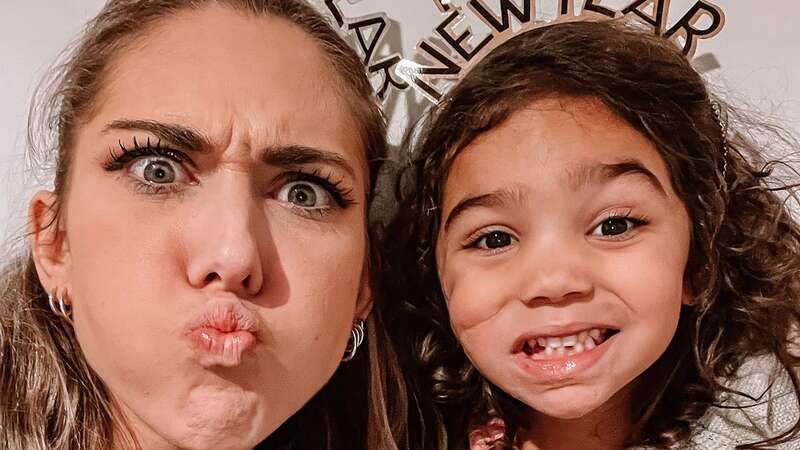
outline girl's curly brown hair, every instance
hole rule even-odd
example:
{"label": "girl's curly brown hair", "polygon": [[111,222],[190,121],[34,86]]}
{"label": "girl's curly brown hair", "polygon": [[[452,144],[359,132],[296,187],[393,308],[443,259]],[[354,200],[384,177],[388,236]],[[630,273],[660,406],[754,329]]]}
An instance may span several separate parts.
{"label": "girl's curly brown hair", "polygon": [[[671,446],[688,438],[693,424],[727,391],[724,379],[732,376],[748,357],[772,354],[786,370],[798,395],[798,357],[789,351],[800,314],[800,229],[785,204],[796,188],[777,176],[784,163],[766,160],[763,151],[750,136],[746,119],[711,95],[704,81],[674,44],[621,21],[557,23],[524,33],[495,48],[453,88],[439,107],[429,113],[417,135],[417,145],[398,182],[399,213],[385,230],[389,292],[398,297],[388,327],[400,346],[411,383],[417,393],[416,406],[428,420],[412,426],[433,448],[442,447],[449,436],[449,448],[464,448],[470,425],[498,415],[506,424],[506,435],[499,448],[514,448],[514,436],[521,425],[525,407],[482,377],[468,360],[450,328],[447,309],[439,286],[434,253],[443,187],[455,158],[466,145],[538,98],[555,95],[598,99],[655,144],[669,170],[673,188],[686,207],[691,221],[691,243],[685,278],[695,298],[694,305],[682,309],[677,332],[664,355],[645,373],[647,390],[636,394],[628,445]],[[800,432],[800,422],[781,435],[740,448],[759,448],[788,441]],[[719,118],[731,118],[727,136]]]}

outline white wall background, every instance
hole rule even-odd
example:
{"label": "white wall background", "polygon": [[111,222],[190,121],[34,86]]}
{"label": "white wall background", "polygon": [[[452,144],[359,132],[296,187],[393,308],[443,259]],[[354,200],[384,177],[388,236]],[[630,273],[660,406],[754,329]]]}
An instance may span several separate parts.
{"label": "white wall background", "polygon": [[[0,94],[0,207],[0,243],[7,236],[17,235],[24,225],[24,207],[36,186],[27,185],[25,169],[25,131],[28,105],[36,84],[59,52],[79,31],[83,23],[100,9],[103,0],[0,0]],[[701,41],[696,55],[712,52],[723,67],[708,75],[712,81],[732,93],[732,98],[746,98],[761,111],[775,117],[800,136],[800,30],[795,23],[800,16],[800,2],[792,0],[714,0],[726,13],[726,24],[722,32],[710,41]],[[364,14],[385,11],[390,18],[402,24],[401,35],[403,53],[409,57],[416,42],[435,27],[443,19],[430,0],[341,0],[340,5],[345,15],[353,17]],[[672,0],[670,10],[670,23],[676,22],[694,1],[690,0]],[[607,0],[599,3],[610,5],[631,3],[623,0]]]}
{"label": "white wall background", "polygon": [[34,187],[29,184],[25,168],[25,141],[28,106],[37,83],[66,44],[77,35],[84,22],[101,8],[104,0],[0,0],[0,119],[0,234],[0,244],[8,236],[17,236],[24,227],[24,210]]}

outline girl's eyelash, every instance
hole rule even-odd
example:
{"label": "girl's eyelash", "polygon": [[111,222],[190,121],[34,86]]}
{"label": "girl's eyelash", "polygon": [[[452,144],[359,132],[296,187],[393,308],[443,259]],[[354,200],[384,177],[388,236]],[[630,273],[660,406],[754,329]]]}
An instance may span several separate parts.
{"label": "girl's eyelash", "polygon": [[185,163],[192,164],[191,160],[183,153],[169,148],[163,147],[160,139],[153,144],[150,137],[146,137],[146,142],[141,145],[135,136],[133,139],[133,148],[127,148],[120,139],[118,142],[118,148],[111,148],[109,152],[109,158],[103,165],[104,169],[109,172],[123,169],[129,163],[141,157],[159,157],[171,159],[179,163]]}
{"label": "girl's eyelash", "polygon": [[[632,211],[630,209],[622,211],[612,211],[605,213],[602,220],[597,223],[592,229],[596,228],[600,224],[608,220],[615,219],[619,219],[628,220],[638,227],[639,226],[646,225],[650,222],[647,217],[643,215],[634,215]],[[478,243],[488,235],[492,233],[499,232],[509,234],[511,234],[501,228],[484,228],[473,233],[468,237],[467,237],[462,245],[464,249],[477,247]]]}
{"label": "girl's eyelash", "polygon": [[479,242],[487,236],[493,233],[498,232],[509,234],[512,234],[500,228],[484,228],[473,233],[467,237],[461,247],[465,249],[470,248],[477,248]]}
{"label": "girl's eyelash", "polygon": [[590,229],[589,233],[593,235],[595,230],[604,223],[610,220],[624,220],[633,224],[632,229],[626,229],[623,233],[598,236],[596,237],[609,241],[624,241],[631,237],[632,232],[637,232],[639,228],[648,224],[649,224],[649,220],[646,216],[633,214],[632,209],[622,210],[610,211],[604,214],[602,220],[598,222]]}
{"label": "girl's eyelash", "polygon": [[641,215],[634,215],[630,209],[622,211],[611,211],[605,214],[603,219],[598,223],[601,223],[611,219],[623,219],[628,220],[638,226],[645,225],[649,222],[648,217]]}
{"label": "girl's eyelash", "polygon": [[[310,172],[299,170],[292,171],[285,174],[285,178],[290,182],[303,181],[317,184],[327,191],[340,208],[345,208],[355,203],[355,201],[352,197],[352,189],[343,188],[344,179],[335,180],[332,175],[325,175],[316,169]],[[313,209],[308,211],[311,213],[324,213],[325,211],[321,209]]]}

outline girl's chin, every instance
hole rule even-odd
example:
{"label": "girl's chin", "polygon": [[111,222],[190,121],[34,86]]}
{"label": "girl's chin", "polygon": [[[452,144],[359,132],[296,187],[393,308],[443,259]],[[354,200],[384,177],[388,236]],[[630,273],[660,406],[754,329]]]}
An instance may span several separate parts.
{"label": "girl's chin", "polygon": [[534,407],[537,415],[540,414],[547,416],[554,419],[567,420],[573,420],[580,419],[590,414],[598,408],[579,405],[563,405],[559,407]]}
{"label": "girl's chin", "polygon": [[607,400],[592,392],[589,392],[584,388],[573,386],[556,389],[558,392],[552,392],[540,393],[534,398],[521,400],[526,404],[532,408],[538,414],[544,415],[554,419],[567,420],[580,419],[595,412],[601,408]]}
{"label": "girl's chin", "polygon": [[554,419],[565,420],[577,420],[585,417],[590,414],[594,410],[580,409],[560,409],[562,410],[544,412],[536,411],[540,414],[544,414]]}

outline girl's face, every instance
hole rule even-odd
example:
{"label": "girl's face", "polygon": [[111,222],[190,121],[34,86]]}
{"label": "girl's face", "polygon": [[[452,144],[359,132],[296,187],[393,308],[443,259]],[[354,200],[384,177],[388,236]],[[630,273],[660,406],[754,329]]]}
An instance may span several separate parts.
{"label": "girl's face", "polygon": [[689,249],[689,222],[685,208],[672,190],[666,166],[651,142],[597,101],[563,98],[536,101],[467,146],[455,161],[444,188],[441,225],[436,252],[439,273],[453,329],[474,366],[495,385],[540,413],[557,418],[579,418],[601,406],[626,387],[663,353],[675,332],[682,301],[687,300],[683,277]]}
{"label": "girl's face", "polygon": [[[316,393],[340,364],[354,317],[365,317],[369,309],[365,275],[365,201],[368,178],[364,147],[332,68],[314,39],[284,19],[248,16],[222,7],[210,7],[165,18],[115,59],[92,116],[77,130],[63,214],[64,240],[59,253],[49,247],[37,248],[37,265],[46,289],[66,291],[73,305],[75,331],[85,357],[110,390],[145,448],[250,448],[266,437]],[[31,211],[52,200],[52,193],[37,194]]]}

